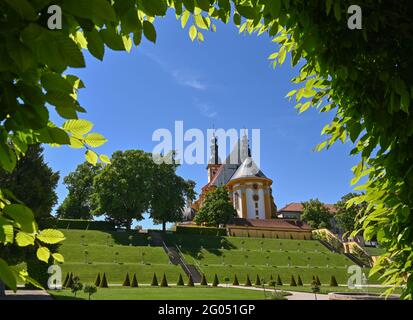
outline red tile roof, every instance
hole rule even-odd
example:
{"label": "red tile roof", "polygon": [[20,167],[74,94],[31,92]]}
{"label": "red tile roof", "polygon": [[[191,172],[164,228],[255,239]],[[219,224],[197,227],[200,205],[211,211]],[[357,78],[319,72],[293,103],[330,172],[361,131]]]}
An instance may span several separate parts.
{"label": "red tile roof", "polygon": [[[303,210],[303,205],[300,203],[292,203],[288,204],[284,207],[278,211],[280,212],[284,211],[285,212],[302,212]],[[325,207],[332,213],[336,213],[337,211],[336,207],[332,204],[325,204]]]}
{"label": "red tile roof", "polygon": [[250,219],[234,218],[228,225],[229,229],[232,226],[255,227],[273,228],[287,230],[294,230],[298,231],[299,230],[304,231],[311,230],[311,228],[308,224],[301,222],[296,223],[289,221],[281,219]]}

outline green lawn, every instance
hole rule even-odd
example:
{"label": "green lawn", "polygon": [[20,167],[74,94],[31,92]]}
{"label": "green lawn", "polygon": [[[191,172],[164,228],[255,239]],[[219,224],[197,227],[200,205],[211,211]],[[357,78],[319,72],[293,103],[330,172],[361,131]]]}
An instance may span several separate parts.
{"label": "green lawn", "polygon": [[[159,280],[165,272],[167,279],[175,283],[180,273],[184,276],[184,273],[180,266],[176,266],[169,263],[169,259],[162,247],[149,246],[147,237],[132,231],[130,232],[109,232],[77,230],[62,230],[67,238],[58,250],[65,256],[65,262],[62,266],[64,277],[67,272],[72,272],[80,277],[81,281],[85,283],[90,283],[94,281],[98,272],[102,273],[105,272],[108,279],[109,283],[122,283],[127,273],[137,273],[137,278],[139,283],[150,283],[155,272]],[[131,241],[128,237],[132,236]]]}
{"label": "green lawn", "polygon": [[[129,288],[113,287],[112,288],[98,289],[97,293],[92,296],[92,300],[222,300],[226,299],[233,300],[248,300],[265,299],[264,293],[260,291],[232,288],[193,287],[169,287],[167,288],[153,287]],[[74,295],[68,290],[63,290],[59,291],[48,291],[57,299],[74,299]],[[77,299],[87,299],[87,295],[81,292],[77,294]]]}
{"label": "green lawn", "polygon": [[379,256],[385,253],[385,250],[382,248],[368,247],[364,247],[365,250],[372,256]]}
{"label": "green lawn", "polygon": [[[271,276],[275,279],[279,274],[284,284],[289,284],[292,275],[297,279],[299,274],[305,284],[310,283],[313,276],[318,276],[323,284],[328,284],[333,274],[340,284],[346,284],[348,276],[346,268],[354,263],[343,255],[331,252],[317,241],[309,240],[297,240],[225,237],[215,236],[183,235],[168,233],[163,236],[168,244],[178,244],[187,263],[196,265],[201,272],[206,274],[208,281],[212,282],[215,273],[222,284],[227,276],[232,284],[235,273],[242,284],[248,274],[253,282],[257,274],[268,281]],[[138,283],[150,283],[155,272],[159,280],[165,274],[170,283],[176,283],[180,273],[187,280],[181,267],[170,264],[169,259],[163,248],[149,245],[147,236],[133,232],[111,232],[76,230],[62,230],[67,238],[63,243],[59,250],[65,256],[65,262],[62,266],[64,277],[69,271],[79,276],[82,282],[87,283],[93,282],[98,272],[105,272],[110,284],[121,284],[128,273],[137,275]],[[370,283],[378,282],[370,278]]]}

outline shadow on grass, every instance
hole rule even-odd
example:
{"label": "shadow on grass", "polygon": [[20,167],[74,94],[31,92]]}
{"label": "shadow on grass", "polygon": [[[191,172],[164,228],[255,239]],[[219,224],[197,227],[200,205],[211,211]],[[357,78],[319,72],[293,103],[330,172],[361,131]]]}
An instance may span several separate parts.
{"label": "shadow on grass", "polygon": [[203,259],[202,250],[204,250],[217,256],[223,255],[220,249],[229,250],[238,248],[222,236],[192,235],[166,234],[163,235],[165,242],[169,245],[178,245],[181,251],[185,254],[187,254],[197,259]]}

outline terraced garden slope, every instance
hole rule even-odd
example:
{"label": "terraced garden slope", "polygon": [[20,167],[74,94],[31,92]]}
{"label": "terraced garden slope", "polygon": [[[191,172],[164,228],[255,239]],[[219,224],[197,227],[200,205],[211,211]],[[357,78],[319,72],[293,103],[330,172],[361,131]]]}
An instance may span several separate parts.
{"label": "terraced garden slope", "polygon": [[98,272],[106,273],[109,283],[122,283],[127,272],[136,274],[139,283],[150,283],[155,271],[159,281],[165,272],[168,280],[176,282],[180,273],[184,276],[181,267],[170,264],[169,259],[162,247],[158,247],[150,246],[147,237],[132,231],[130,232],[109,232],[77,230],[61,230],[65,233],[66,238],[59,250],[65,256],[65,262],[62,266],[64,276],[68,271],[80,276],[82,282],[93,282]]}
{"label": "terraced garden slope", "polygon": [[[311,283],[313,276],[318,276],[322,283],[329,284],[330,278],[334,275],[340,284],[346,284],[348,278],[347,267],[354,264],[347,257],[341,254],[331,252],[319,242],[314,240],[295,240],[225,237],[168,234],[163,237],[169,245],[177,244],[183,256],[187,263],[196,265],[201,272],[205,273],[210,282],[216,273],[222,283],[227,278],[232,283],[235,273],[241,284],[245,282],[247,274],[253,282],[257,274],[268,282],[270,278],[276,279],[279,274],[284,284],[289,284],[292,274],[296,281],[299,275],[304,283]],[[376,282],[372,278],[370,282]]]}

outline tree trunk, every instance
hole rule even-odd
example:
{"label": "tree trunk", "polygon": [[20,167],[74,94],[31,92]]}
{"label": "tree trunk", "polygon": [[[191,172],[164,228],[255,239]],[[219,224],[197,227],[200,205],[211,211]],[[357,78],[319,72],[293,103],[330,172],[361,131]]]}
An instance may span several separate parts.
{"label": "tree trunk", "polygon": [[166,221],[163,221],[162,224],[162,229],[165,233],[166,229]]}
{"label": "tree trunk", "polygon": [[4,283],[0,281],[0,297],[4,297],[5,295],[5,287]]}

